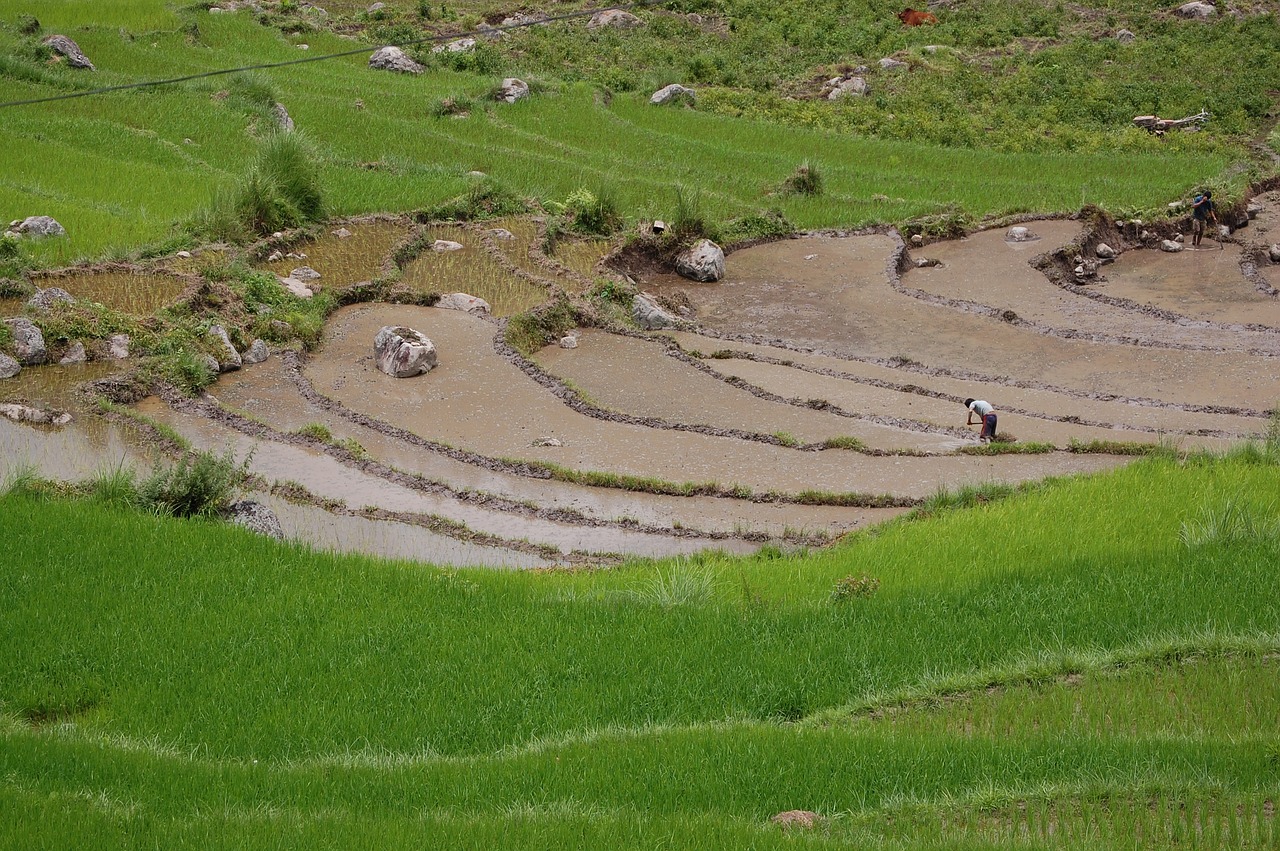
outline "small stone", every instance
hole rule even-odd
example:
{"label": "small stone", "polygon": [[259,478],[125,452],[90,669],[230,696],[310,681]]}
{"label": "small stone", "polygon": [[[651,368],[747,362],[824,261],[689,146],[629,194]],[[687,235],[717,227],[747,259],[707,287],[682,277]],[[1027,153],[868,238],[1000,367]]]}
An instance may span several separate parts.
{"label": "small stone", "polygon": [[487,232],[492,238],[505,241],[510,240],[514,240],[516,237],[512,232],[504,228],[494,228],[487,231]]}
{"label": "small stone", "polygon": [[559,347],[566,349],[576,349],[578,346],[578,341],[577,337],[570,335],[559,338]]}
{"label": "small stone", "polygon": [[204,366],[208,373],[215,376],[220,373],[220,366],[216,358],[209,354],[205,353],[201,353],[198,357],[199,362]]}
{"label": "small stone", "polygon": [[1130,43],[1134,41],[1136,37],[1134,33],[1127,29],[1120,29],[1115,34],[1115,39],[1122,43]]}
{"label": "small stone", "polygon": [[855,76],[848,78],[834,78],[827,81],[828,92],[826,98],[833,101],[849,97],[858,97],[865,96],[869,90],[868,84],[864,78],[859,76]]}
{"label": "small stone", "polygon": [[232,343],[225,328],[220,325],[212,325],[209,329],[209,335],[214,338],[218,351],[216,355],[219,365],[219,372],[229,372],[239,370],[242,366],[242,358]]}
{"label": "small stone", "polygon": [[304,282],[292,277],[282,277],[280,282],[289,292],[298,297],[308,299],[313,297],[314,293]]}
{"label": "small stone", "polygon": [[385,9],[385,3],[381,2],[375,2],[366,9],[366,14],[375,14]]}
{"label": "small stone", "polygon": [[285,259],[307,259],[307,254],[303,252],[290,252],[285,255]]}
{"label": "small stone", "polygon": [[193,257],[192,252],[185,250],[181,250],[183,251],[179,251],[174,255],[178,258],[183,259],[189,259]]}
{"label": "small stone", "polygon": [[900,70],[908,67],[908,63],[889,57],[885,57],[878,60],[879,67],[883,70]]}
{"label": "small stone", "polygon": [[7,379],[16,376],[21,370],[21,365],[18,361],[6,354],[0,352],[0,379]]}
{"label": "small stone", "polygon": [[368,64],[371,69],[384,70],[400,73],[420,74],[426,69],[407,55],[399,47],[391,46],[385,46],[373,53],[368,60]]}
{"label": "small stone", "polygon": [[123,333],[110,336],[107,341],[108,348],[107,353],[109,358],[118,360],[130,358],[130,351],[131,339],[129,335]]}
{"label": "small stone", "polygon": [[911,235],[910,240],[911,244],[915,246],[922,246],[925,241],[924,235],[918,233]]}
{"label": "small stone", "polygon": [[489,303],[483,299],[464,293],[459,292],[445,295],[435,304],[437,308],[456,310],[472,314],[489,314],[491,311]]}
{"label": "small stone", "polygon": [[283,260],[284,256],[282,252],[278,250],[274,250],[267,258],[267,262],[279,262]]}
{"label": "small stone", "polygon": [[778,813],[771,817],[770,821],[786,829],[793,828],[799,828],[809,830],[814,828],[821,818],[816,812],[801,810],[792,810]]}
{"label": "small stone", "polygon": [[436,252],[450,252],[460,250],[464,248],[463,244],[454,241],[446,240],[435,240],[432,246],[432,250]]}
{"label": "small stone", "polygon": [[1274,263],[1280,263],[1280,244],[1272,244],[1269,248],[1268,253],[1269,259]]}
{"label": "small stone", "polygon": [[1174,236],[1174,241],[1181,243],[1185,242],[1185,238],[1183,234],[1180,233]]}
{"label": "small stone", "polygon": [[629,29],[642,26],[643,22],[636,16],[625,11],[614,9],[598,12],[591,17],[587,24],[587,29],[592,30],[607,27],[622,29]]}
{"label": "small stone", "polygon": [[917,268],[924,268],[939,267],[942,265],[941,261],[935,258],[916,258],[914,263]]}
{"label": "small stone", "polygon": [[57,287],[50,287],[45,289],[40,289],[28,299],[27,305],[41,312],[47,312],[60,303],[74,303],[75,299],[64,289]]}
{"label": "small stone", "polygon": [[78,341],[73,344],[59,361],[59,365],[71,365],[83,363],[87,362],[87,356],[85,347],[82,342]]}
{"label": "small stone", "polygon": [[252,365],[264,362],[269,358],[269,350],[265,342],[261,339],[255,339],[246,351],[241,354],[242,362],[247,365]]}
{"label": "small stone", "polygon": [[532,440],[531,446],[536,447],[563,447],[563,442],[557,438],[553,437],[545,437]]}
{"label": "small stone", "polygon": [[514,103],[520,100],[528,98],[530,94],[530,89],[527,83],[517,78],[503,78],[496,99],[506,103]]}
{"label": "small stone", "polygon": [[297,45],[297,49],[305,51],[309,49],[309,44],[305,43],[301,43]]}
{"label": "small stone", "polygon": [[1024,226],[1010,227],[1005,236],[1006,241],[1013,242],[1024,242],[1038,240],[1040,237],[1028,228]]}
{"label": "small stone", "polygon": [[1161,241],[1160,248],[1163,251],[1171,253],[1180,252],[1184,248],[1182,244],[1172,240],[1166,239]]}
{"label": "small stone", "polygon": [[1181,209],[1185,206],[1185,201],[1180,200],[1178,201],[1170,202],[1166,207],[1171,211],[1177,211]]}
{"label": "small stone", "polygon": [[804,260],[811,261],[817,258],[819,254],[809,254],[804,256]]}
{"label": "small stone", "polygon": [[691,103],[696,99],[694,90],[679,84],[670,84],[651,94],[650,103],[656,105],[663,105],[674,101]]}
{"label": "small stone", "polygon": [[1232,233],[1232,230],[1230,226],[1224,224],[1218,226],[1218,231],[1220,239],[1225,239],[1230,237]]}
{"label": "small stone", "polygon": [[307,282],[320,279],[321,275],[308,265],[293,269],[290,273],[290,277],[300,281]]}
{"label": "small stone", "polygon": [[270,508],[256,501],[250,500],[242,500],[233,503],[227,507],[224,516],[229,522],[259,534],[279,540],[283,540],[285,536],[278,518]]}
{"label": "small stone", "polygon": [[1256,219],[1259,214],[1265,209],[1261,204],[1252,201],[1247,204],[1246,213],[1249,219]]}
{"label": "small stone", "polygon": [[471,171],[467,172],[467,177],[475,179],[482,179],[488,176],[485,172],[476,170]]}
{"label": "small stone", "polygon": [[1142,230],[1139,236],[1140,241],[1144,242],[1148,241],[1152,238],[1152,234],[1146,230]]}
{"label": "small stone", "polygon": [[4,319],[10,328],[14,353],[18,362],[24,366],[44,364],[48,355],[41,329],[30,320],[25,318]]}
{"label": "small stone", "polygon": [[351,237],[354,235],[352,231],[344,227],[342,227],[332,232],[334,236],[340,239],[346,239]]}
{"label": "small stone", "polygon": [[467,37],[458,39],[433,47],[431,52],[434,54],[445,53],[456,53],[469,52],[474,50],[476,46],[476,42],[474,38]]}
{"label": "small stone", "polygon": [[1111,259],[1116,257],[1119,253],[1113,248],[1105,243],[1099,243],[1094,250],[1097,257],[1105,259]]}

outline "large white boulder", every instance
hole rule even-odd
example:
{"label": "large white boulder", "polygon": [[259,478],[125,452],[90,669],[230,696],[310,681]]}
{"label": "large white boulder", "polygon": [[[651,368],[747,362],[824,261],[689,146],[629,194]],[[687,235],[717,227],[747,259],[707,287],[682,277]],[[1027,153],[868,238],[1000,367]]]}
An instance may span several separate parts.
{"label": "large white boulder", "polygon": [[15,221],[10,224],[9,231],[37,239],[49,236],[62,236],[66,234],[65,228],[51,216],[37,215],[19,221]]}
{"label": "large white boulder", "polygon": [[465,37],[442,44],[437,45],[431,49],[433,54],[446,53],[460,53],[473,51],[476,46],[475,38]]}
{"label": "large white boulder", "polygon": [[869,90],[865,78],[858,76],[846,78],[834,78],[827,81],[827,86],[830,90],[827,95],[828,100],[838,100],[844,98],[865,96]]}
{"label": "large white boulder", "polygon": [[679,84],[670,84],[651,94],[650,104],[662,105],[673,101],[680,102],[693,102],[695,98],[694,90]]}
{"label": "large white boulder", "polygon": [[1181,252],[1179,251],[1185,250],[1183,244],[1169,239],[1163,239],[1160,244],[1160,250],[1170,253]]}
{"label": "large white boulder", "polygon": [[525,82],[517,78],[506,78],[502,81],[498,95],[498,100],[508,103],[512,103],[529,97],[530,93],[529,85]]}
{"label": "large white boulder", "polygon": [[1177,15],[1184,18],[1205,20],[1214,17],[1217,13],[1216,7],[1209,3],[1198,0],[1194,0],[1178,7],[1176,11]]}
{"label": "large white boulder", "polygon": [[639,327],[649,330],[655,330],[674,326],[677,322],[676,318],[660,306],[653,297],[642,293],[633,297],[632,314],[633,319]]}
{"label": "large white boulder", "polygon": [[435,306],[439,308],[455,310],[473,314],[489,314],[491,310],[489,303],[483,299],[464,293],[458,293],[444,294]]}
{"label": "large white boulder", "polygon": [[383,326],[374,340],[374,354],[378,369],[386,374],[399,378],[413,377],[428,372],[437,365],[437,351],[431,340],[417,330],[401,326]]}
{"label": "large white boulder", "polygon": [[725,260],[723,250],[715,243],[707,239],[701,239],[676,257],[676,271],[684,277],[701,282],[714,282],[723,278],[725,271]]}

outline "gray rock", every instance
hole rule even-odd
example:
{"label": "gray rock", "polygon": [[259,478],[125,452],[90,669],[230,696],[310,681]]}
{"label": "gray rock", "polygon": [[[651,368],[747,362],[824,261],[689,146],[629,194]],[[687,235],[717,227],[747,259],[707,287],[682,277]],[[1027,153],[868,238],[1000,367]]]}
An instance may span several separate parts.
{"label": "gray rock", "polygon": [[908,67],[908,63],[889,57],[885,57],[878,61],[879,67],[883,70],[901,70]]}
{"label": "gray rock", "polygon": [[497,97],[498,100],[508,103],[514,103],[517,101],[528,98],[530,94],[530,89],[527,83],[517,78],[504,78],[502,82]]}
{"label": "gray rock", "polygon": [[18,361],[6,354],[0,352],[0,379],[5,379],[12,378],[21,372],[21,365]]}
{"label": "gray rock", "polygon": [[1122,43],[1130,43],[1134,41],[1136,37],[1135,34],[1127,29],[1120,29],[1115,34],[1115,39]]}
{"label": "gray rock", "polygon": [[591,17],[587,24],[587,29],[592,30],[608,27],[620,29],[630,29],[642,26],[643,22],[637,16],[625,11],[613,9],[598,12]]}
{"label": "gray rock", "polygon": [[567,335],[560,338],[558,343],[560,348],[569,349],[576,349],[578,346],[578,338],[572,335]]}
{"label": "gray rock", "polygon": [[278,250],[274,250],[266,257],[267,262],[278,262],[284,260],[284,254]]}
{"label": "gray rock", "polygon": [[381,2],[375,2],[366,9],[366,14],[375,14],[385,9],[385,3]]}
{"label": "gray rock", "polygon": [[387,46],[381,48],[371,55],[368,64],[370,68],[401,73],[421,74],[425,68],[405,54],[399,47]]}
{"label": "gray rock", "polygon": [[295,124],[287,109],[282,103],[276,102],[272,109],[272,114],[277,123],[284,132],[293,132],[295,129]]}
{"label": "gray rock", "polygon": [[75,41],[64,35],[55,34],[44,38],[43,43],[55,52],[65,57],[67,64],[71,67],[91,70],[95,70],[95,66],[83,53]]}
{"label": "gray rock", "polygon": [[1011,242],[1022,242],[1033,241],[1041,238],[1028,228],[1024,226],[1015,226],[1010,228],[1006,233],[1005,240]]}
{"label": "gray rock", "polygon": [[534,447],[562,447],[563,443],[560,439],[553,437],[544,437],[533,440],[530,445]]}
{"label": "gray rock", "polygon": [[432,54],[446,53],[460,53],[473,51],[477,44],[475,38],[465,37],[432,47]]}
{"label": "gray rock", "polygon": [[290,272],[290,277],[303,282],[307,282],[320,279],[321,275],[311,267],[307,266],[296,268]]}
{"label": "gray rock", "polygon": [[73,344],[59,361],[59,365],[71,365],[83,363],[87,362],[87,356],[85,347],[82,342],[77,341]]}
{"label": "gray rock", "polygon": [[256,533],[280,540],[284,540],[284,533],[278,518],[270,508],[256,501],[250,500],[242,500],[233,503],[226,508],[224,515],[227,521],[245,528]]}
{"label": "gray rock", "polygon": [[175,257],[183,259],[189,259],[193,256],[191,252],[186,250],[183,250],[176,252]]}
{"label": "gray rock", "polygon": [[1274,263],[1280,263],[1280,244],[1272,244],[1269,248],[1268,253],[1269,259]]}
{"label": "gray rock", "polygon": [[1175,253],[1184,250],[1184,246],[1180,243],[1169,239],[1161,240],[1160,246],[1160,250],[1171,253]]}
{"label": "gray rock", "polygon": [[74,303],[75,299],[64,289],[57,287],[50,287],[45,289],[40,289],[27,301],[27,305],[41,312],[46,312],[52,309],[55,304],[62,303]]}
{"label": "gray rock", "polygon": [[217,359],[212,355],[205,353],[201,353],[197,358],[210,374],[215,376],[220,373],[220,366]]}
{"label": "gray rock", "polygon": [[0,414],[14,421],[36,424],[61,426],[70,423],[73,418],[69,413],[43,410],[16,403],[0,403]]}
{"label": "gray rock", "polygon": [[1191,19],[1205,20],[1214,17],[1217,13],[1216,7],[1206,2],[1201,2],[1201,0],[1194,0],[1178,7],[1176,14],[1180,17]]}
{"label": "gray rock", "polygon": [[826,83],[830,90],[827,95],[827,99],[832,101],[844,98],[865,96],[868,92],[869,88],[864,78],[859,76],[847,78],[834,78]]}
{"label": "gray rock", "polygon": [[691,103],[696,99],[694,90],[679,84],[670,84],[651,94],[650,104],[662,105],[673,101]]}
{"label": "gray rock", "polygon": [[386,374],[399,378],[413,377],[428,372],[437,365],[437,351],[432,341],[418,331],[406,327],[384,326],[378,333],[374,342],[374,354],[378,369]]}
{"label": "gray rock", "polygon": [[44,364],[48,355],[44,339],[39,327],[26,317],[3,320],[10,326],[14,353],[18,362],[24,366]]}
{"label": "gray rock", "polygon": [[436,252],[448,252],[460,250],[464,248],[463,244],[454,241],[446,240],[435,240],[432,246],[432,250]]}
{"label": "gray rock", "polygon": [[1232,230],[1230,226],[1223,224],[1218,227],[1219,237],[1223,239],[1229,238],[1232,234]]}
{"label": "gray rock", "polygon": [[354,235],[352,231],[344,227],[342,227],[332,232],[334,236],[340,239],[346,239],[351,237]]}
{"label": "gray rock", "polygon": [[108,356],[113,359],[128,359],[130,354],[131,337],[127,334],[116,334],[108,338]]}
{"label": "gray rock", "polygon": [[477,179],[482,179],[488,176],[485,172],[476,170],[471,171],[467,172],[466,176],[470,178]]}
{"label": "gray rock", "polygon": [[251,365],[261,363],[267,360],[269,356],[269,349],[263,340],[259,339],[255,339],[248,348],[241,355],[242,362],[246,365]]}
{"label": "gray rock", "polygon": [[677,322],[676,318],[661,307],[651,296],[641,293],[633,297],[632,318],[639,327],[648,330],[655,330],[675,326]]}
{"label": "gray rock", "polygon": [[1112,259],[1118,256],[1118,251],[1105,243],[1099,243],[1095,249],[1095,253],[1099,258],[1108,259]]}
{"label": "gray rock", "polygon": [[1246,207],[1246,214],[1249,219],[1256,219],[1257,217],[1264,209],[1263,205],[1254,201],[1250,201]]}
{"label": "gray rock", "polygon": [[220,325],[214,325],[209,328],[209,335],[214,338],[217,350],[215,355],[219,364],[219,372],[228,372],[240,369],[243,363],[240,355],[232,343],[225,328]]}
{"label": "gray rock", "polygon": [[487,232],[492,238],[506,241],[516,239],[515,235],[510,231],[501,227],[488,230]]}
{"label": "gray rock", "polygon": [[52,217],[41,215],[29,217],[17,223],[10,226],[9,230],[16,233],[38,239],[50,236],[62,236],[66,234],[65,228]]}
{"label": "gray rock", "polygon": [[280,278],[281,285],[294,295],[301,298],[312,298],[314,294],[312,290],[303,282],[293,277]]}
{"label": "gray rock", "polygon": [[536,17],[519,12],[506,17],[500,22],[499,26],[504,27],[525,26],[539,23],[540,19]]}
{"label": "gray rock", "polygon": [[682,277],[701,282],[712,282],[721,280],[725,273],[725,260],[723,251],[716,243],[703,238],[677,256],[675,264],[676,270]]}
{"label": "gray rock", "polygon": [[925,240],[923,235],[918,233],[912,235],[909,240],[913,246],[921,246],[924,244]]}
{"label": "gray rock", "polygon": [[464,293],[445,294],[436,304],[437,308],[456,310],[473,314],[489,314],[491,311],[489,303],[483,299]]}

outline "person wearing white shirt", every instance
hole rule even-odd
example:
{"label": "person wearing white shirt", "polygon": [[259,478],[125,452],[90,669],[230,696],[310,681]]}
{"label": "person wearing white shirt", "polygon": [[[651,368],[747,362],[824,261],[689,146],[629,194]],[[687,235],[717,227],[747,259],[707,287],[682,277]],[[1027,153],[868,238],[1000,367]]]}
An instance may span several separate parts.
{"label": "person wearing white shirt", "polygon": [[[995,438],[997,423],[997,416],[992,405],[985,401],[968,398],[964,403],[968,410],[967,425],[981,424],[983,428],[980,436],[982,440],[989,441]],[[974,415],[980,416],[977,422],[972,419]]]}

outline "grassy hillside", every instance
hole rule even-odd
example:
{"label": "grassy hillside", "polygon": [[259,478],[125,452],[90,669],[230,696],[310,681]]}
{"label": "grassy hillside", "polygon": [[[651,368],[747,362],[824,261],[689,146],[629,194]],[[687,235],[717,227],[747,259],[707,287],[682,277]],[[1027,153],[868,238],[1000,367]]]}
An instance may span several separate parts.
{"label": "grassy hillside", "polygon": [[[10,493],[0,514],[12,566],[0,585],[6,658],[0,663],[6,844],[17,848],[34,835],[65,848],[86,830],[110,844],[252,845],[283,826],[291,844],[349,845],[365,834],[384,846],[483,847],[502,834],[507,847],[649,847],[668,836],[676,847],[770,847],[788,840],[766,821],[774,812],[801,807],[826,817],[818,843],[841,847],[899,840],[1003,846],[1025,828],[1055,846],[1087,832],[1109,845],[1137,832],[1172,839],[1218,813],[1209,847],[1228,847],[1241,830],[1274,832],[1263,802],[1280,792],[1274,733],[1280,616],[1275,577],[1277,468],[1256,453],[1227,461],[1147,460],[1108,476],[1058,481],[998,503],[895,525],[812,557],[715,558],[602,573],[497,575],[320,555],[222,528]],[[866,595],[832,593],[846,576],[874,578]]]}
{"label": "grassy hillside", "polygon": [[[743,26],[705,36],[738,62],[784,62],[792,75],[766,74],[768,84],[704,85],[697,110],[651,108],[648,87],[677,79],[699,82],[682,68],[653,65],[659,48],[715,63],[718,53],[692,51],[671,10],[644,11],[648,24],[639,30],[588,34],[581,21],[519,33],[460,59],[428,58],[429,71],[417,78],[368,70],[359,56],[68,101],[8,108],[0,125],[0,207],[9,218],[49,213],[66,225],[71,235],[30,249],[41,263],[61,263],[85,256],[118,255],[167,240],[218,192],[241,178],[272,123],[270,106],[283,102],[319,156],[324,192],[334,215],[428,208],[469,189],[468,171],[481,170],[521,194],[554,202],[583,187],[608,194],[628,217],[673,217],[676,186],[700,195],[704,214],[720,221],[776,207],[798,228],[898,222],[947,210],[977,216],[1024,211],[1069,211],[1092,203],[1120,212],[1155,209],[1203,181],[1238,188],[1251,171],[1227,166],[1246,155],[1241,141],[1266,121],[1274,44],[1269,16],[1209,25],[1162,23],[1125,58],[1113,42],[1081,42],[1022,49],[1020,28],[1003,28],[1002,4],[976,5],[972,21],[957,11],[937,30],[905,32],[878,7],[840,18],[850,30],[798,31],[782,11],[723,10],[715,14]],[[402,7],[381,20],[335,13],[318,24],[301,12],[216,14],[158,4],[44,5],[7,0],[0,4],[0,69],[9,99],[24,99],[350,50],[354,42],[333,29],[376,44],[390,37],[415,38],[481,21],[480,11],[460,11],[448,22]],[[914,53],[910,73],[871,72],[873,96],[839,104],[805,98],[800,81],[837,72],[818,65],[903,49],[926,38],[957,42],[959,52]],[[1206,97],[1219,117],[1206,132],[1156,138],[1126,126],[1134,111],[1195,111]],[[99,68],[79,72],[51,59],[38,39],[55,30],[69,31]],[[783,181],[805,160],[821,167],[827,191],[819,197],[779,194]],[[536,86],[532,100],[509,107],[487,99],[499,79],[510,72],[529,76]],[[978,32],[1003,45],[994,59],[976,59]],[[445,98],[470,107],[466,118],[437,115]],[[1147,82],[1172,55],[1177,81]],[[1227,56],[1257,69],[1248,75],[1225,73]],[[651,79],[609,83],[608,73],[649,74]],[[38,32],[23,33],[24,14],[40,17]],[[786,37],[798,40],[794,51],[779,49]]]}

